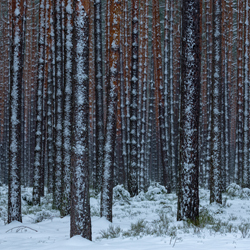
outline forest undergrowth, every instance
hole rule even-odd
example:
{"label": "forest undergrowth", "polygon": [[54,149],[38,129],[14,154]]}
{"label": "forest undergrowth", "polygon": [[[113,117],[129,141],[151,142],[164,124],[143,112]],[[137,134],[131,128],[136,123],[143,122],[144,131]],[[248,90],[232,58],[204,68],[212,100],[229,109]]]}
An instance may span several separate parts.
{"label": "forest undergrowth", "polygon": [[[176,221],[177,213],[177,195],[173,193],[168,194],[165,188],[157,183],[153,183],[148,189],[146,193],[141,192],[136,197],[130,197],[129,193],[120,185],[114,187],[113,198],[113,223],[108,223],[106,228],[94,233],[93,241],[99,240],[117,238],[140,238],[146,236],[169,236],[171,241],[175,243],[182,240],[182,235],[191,234],[203,238],[208,234],[219,234],[224,235],[229,234],[233,234],[237,237],[250,238],[250,189],[246,188],[242,188],[236,184],[231,184],[223,195],[223,205],[213,203],[209,204],[209,190],[200,189],[200,211],[199,224],[197,227],[188,221]],[[60,218],[60,211],[52,209],[52,195],[45,192],[45,196],[41,200],[41,206],[32,206],[32,188],[26,188],[22,187],[22,215],[28,217],[30,223],[38,223],[47,220],[53,221],[54,218]],[[7,224],[7,201],[8,191],[7,186],[0,186],[0,224]],[[93,221],[100,216],[100,195],[94,196],[94,192],[90,192],[91,196],[91,215]]]}

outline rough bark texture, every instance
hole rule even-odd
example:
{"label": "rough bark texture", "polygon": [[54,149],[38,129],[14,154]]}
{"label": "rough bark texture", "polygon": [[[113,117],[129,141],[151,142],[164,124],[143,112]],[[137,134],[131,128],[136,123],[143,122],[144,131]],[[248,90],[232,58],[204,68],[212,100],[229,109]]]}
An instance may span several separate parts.
{"label": "rough bark texture", "polygon": [[72,62],[73,58],[72,55],[73,43],[72,39],[73,35],[73,0],[67,0],[65,4],[66,9],[65,20],[65,54],[64,52],[65,58],[65,75],[64,82],[65,80],[64,91],[64,112],[63,135],[63,177],[62,184],[63,194],[61,208],[61,214],[64,216],[70,214],[70,202],[71,196],[70,191],[70,187],[71,179],[70,181],[71,173],[71,150],[72,114],[72,80],[73,76],[72,69]]}
{"label": "rough bark texture", "polygon": [[198,224],[199,208],[198,175],[199,175],[199,155],[198,151],[199,145],[198,135],[199,121],[199,102],[200,80],[200,32],[200,27],[199,23],[200,19],[200,8],[198,0],[191,0],[187,1],[183,1],[182,18],[182,64],[181,103],[180,154],[179,184],[178,203],[178,211],[177,220],[191,220],[194,224]]}
{"label": "rough bark texture", "polygon": [[89,187],[88,152],[89,109],[89,84],[88,80],[89,64],[89,50],[88,52],[89,40],[88,1],[78,0],[73,0],[73,7],[74,19],[73,24],[73,118],[72,147],[72,169],[71,212],[70,236],[79,235],[90,240],[91,240],[91,227]]}
{"label": "rough bark texture", "polygon": [[131,141],[130,150],[130,160],[129,164],[128,183],[128,190],[132,196],[136,196],[138,192],[137,177],[137,152],[138,154],[137,145],[137,118],[138,84],[138,49],[139,41],[138,36],[139,36],[138,32],[139,24],[138,26],[139,14],[139,0],[132,0],[132,57],[131,64],[132,62],[131,75],[130,108],[130,143]]}
{"label": "rough bark texture", "polygon": [[110,33],[111,34],[110,41],[110,49],[109,56],[110,54],[109,69],[109,80],[107,88],[107,110],[106,133],[104,149],[104,159],[103,176],[101,198],[101,216],[103,216],[112,222],[112,210],[113,182],[114,160],[115,143],[116,133],[116,115],[117,109],[118,87],[119,65],[120,59],[119,61],[120,29],[121,7],[121,1],[111,0],[110,13],[110,22],[111,26]]}
{"label": "rough bark texture", "polygon": [[9,116],[9,181],[8,209],[8,224],[15,220],[22,222],[21,211],[21,102],[22,94],[23,72],[23,48],[24,44],[22,30],[23,32],[23,4],[24,4],[23,0],[13,0],[8,2],[12,9],[8,11],[12,11],[11,18],[11,32],[10,39],[11,43],[10,60],[10,74],[9,83],[10,87]]}
{"label": "rough bark texture", "polygon": [[99,193],[101,189],[101,176],[103,164],[103,158],[104,136],[104,122],[103,99],[103,85],[102,52],[102,14],[101,12],[102,8],[102,4],[100,0],[95,0],[95,82],[96,86],[95,90],[96,104],[96,158],[96,178],[94,187],[97,193]]}
{"label": "rough bark texture", "polygon": [[212,111],[211,109],[212,115],[211,134],[212,138],[211,153],[211,160],[210,183],[210,202],[222,203],[221,184],[221,166],[220,162],[221,142],[221,122],[220,118],[221,110],[221,69],[222,65],[221,58],[221,0],[213,0],[213,32],[212,69]]}

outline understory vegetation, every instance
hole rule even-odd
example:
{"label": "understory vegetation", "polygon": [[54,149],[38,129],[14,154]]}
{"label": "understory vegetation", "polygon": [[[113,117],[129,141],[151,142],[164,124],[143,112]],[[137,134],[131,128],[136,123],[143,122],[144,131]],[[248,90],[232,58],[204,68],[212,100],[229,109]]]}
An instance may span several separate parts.
{"label": "understory vegetation", "polygon": [[[156,236],[169,236],[173,243],[181,239],[183,234],[193,234],[203,238],[207,234],[238,234],[243,238],[250,238],[250,189],[241,187],[235,184],[231,184],[223,195],[223,205],[213,203],[209,204],[209,190],[200,189],[200,211],[199,224],[197,227],[188,221],[176,221],[177,205],[177,197],[175,193],[168,194],[165,188],[157,183],[153,183],[148,189],[146,193],[141,192],[140,194],[132,198],[122,185],[116,186],[113,191],[113,223],[109,223],[106,229],[100,231],[94,240],[110,239],[119,237],[126,238],[140,238],[147,235]],[[56,217],[60,217],[60,212],[52,209],[52,195],[45,192],[45,196],[42,198],[40,206],[33,206],[32,201],[32,188],[22,188],[22,214],[29,217],[31,223],[38,223],[47,220],[52,220]],[[3,224],[7,224],[7,186],[0,186],[0,220]],[[99,217],[100,195],[91,195],[91,213],[93,219]]]}

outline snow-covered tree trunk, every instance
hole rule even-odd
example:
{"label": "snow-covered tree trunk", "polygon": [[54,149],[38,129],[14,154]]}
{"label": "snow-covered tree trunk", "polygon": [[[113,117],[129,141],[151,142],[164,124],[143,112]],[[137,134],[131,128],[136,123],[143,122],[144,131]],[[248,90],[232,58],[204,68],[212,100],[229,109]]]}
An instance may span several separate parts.
{"label": "snow-covered tree trunk", "polygon": [[243,32],[244,26],[243,22],[244,18],[244,2],[243,0],[239,0],[237,1],[238,5],[238,16],[237,39],[237,115],[236,140],[237,146],[235,166],[235,177],[237,184],[238,184],[242,185],[243,181],[243,167],[244,169],[243,160],[243,156],[244,126],[244,98],[243,75],[243,61],[244,55]]}
{"label": "snow-covered tree trunk", "polygon": [[213,39],[212,62],[212,86],[211,90],[212,94],[212,115],[211,134],[212,138],[211,153],[211,161],[210,184],[210,202],[222,203],[221,177],[221,161],[220,163],[221,155],[221,128],[220,124],[221,106],[221,74],[222,70],[221,53],[221,0],[213,0],[213,16],[212,20],[213,26]]}
{"label": "snow-covered tree trunk", "polygon": [[170,119],[169,120],[170,114],[170,109],[169,111],[170,104],[169,100],[170,82],[170,2],[171,1],[167,0],[165,2],[165,8],[164,29],[164,98],[165,96],[164,103],[164,108],[165,116],[164,114],[165,124],[165,130],[166,150],[168,163],[166,166],[167,169],[166,174],[166,178],[167,188],[168,192],[171,192],[171,183],[170,179],[171,175],[170,162],[171,164],[170,157],[170,136],[169,132],[170,124],[169,125]]}
{"label": "snow-covered tree trunk", "polygon": [[72,59],[73,40],[72,42],[73,36],[73,0],[67,0],[65,3],[65,11],[66,9],[65,18],[65,50],[64,54],[65,62],[65,72],[64,79],[65,83],[64,88],[64,112],[63,135],[63,169],[62,184],[63,194],[61,208],[61,212],[62,216],[68,215],[70,213],[71,185],[71,179],[70,181],[71,175],[71,150],[72,112],[72,68],[72,63],[73,57]]}
{"label": "snow-covered tree trunk", "polygon": [[38,54],[39,52],[38,61],[38,76],[37,80],[36,101],[36,134],[35,138],[36,142],[35,149],[34,175],[33,192],[33,204],[36,205],[40,204],[41,188],[41,173],[42,145],[43,111],[43,87],[44,83],[45,51],[45,0],[40,0],[39,11],[39,35]]}
{"label": "snow-covered tree trunk", "polygon": [[24,44],[23,37],[23,17],[24,13],[23,4],[24,4],[23,0],[11,0],[8,5],[12,7],[11,20],[11,33],[10,40],[11,38],[10,51],[10,72],[9,85],[10,89],[9,102],[9,167],[9,178],[8,211],[8,224],[15,220],[22,222],[21,211],[21,98],[22,94],[23,72],[23,48]]}
{"label": "snow-covered tree trunk", "polygon": [[73,16],[73,59],[72,63],[73,69],[73,75],[72,90],[73,97],[72,142],[72,172],[71,207],[71,215],[70,236],[79,235],[90,240],[92,239],[91,230],[91,225],[89,193],[89,188],[88,151],[89,147],[88,143],[89,109],[89,83],[88,79],[89,69],[89,52],[88,48],[89,44],[89,1],[83,0],[73,0],[73,10],[69,11],[74,14]]}
{"label": "snow-covered tree trunk", "polygon": [[146,191],[146,140],[147,136],[146,132],[147,118],[146,114],[147,108],[147,87],[148,75],[147,77],[148,69],[148,0],[141,2],[140,23],[140,29],[142,33],[141,40],[141,44],[138,49],[141,49],[142,59],[140,65],[141,69],[140,73],[141,73],[142,95],[142,102],[141,119],[142,117],[141,124],[141,131],[140,144],[141,150],[140,154],[139,177],[139,192],[142,191]]}
{"label": "snow-covered tree trunk", "polygon": [[206,44],[207,56],[206,63],[207,69],[206,73],[207,77],[207,128],[206,149],[206,158],[204,178],[205,185],[207,188],[209,187],[210,179],[211,155],[211,102],[212,104],[211,97],[211,88],[212,66],[212,1],[208,0],[206,0],[205,4],[206,8]]}
{"label": "snow-covered tree trunk", "polygon": [[163,182],[165,187],[169,186],[168,185],[168,173],[167,169],[168,165],[167,146],[166,136],[165,123],[165,117],[164,119],[165,113],[164,107],[165,101],[164,91],[163,78],[162,66],[161,43],[160,21],[159,8],[159,3],[155,0],[153,0],[153,30],[154,28],[153,36],[153,44],[154,66],[154,78],[156,89],[156,105],[155,105],[157,110],[156,114],[160,115],[155,119],[159,121],[159,127],[160,131],[158,131],[159,135],[159,140],[161,151],[161,159],[163,171]]}
{"label": "snow-covered tree trunk", "polygon": [[179,180],[178,209],[177,220],[190,220],[196,224],[198,223],[199,211],[199,194],[198,187],[199,165],[199,142],[198,138],[199,120],[199,113],[200,69],[200,18],[200,6],[198,0],[190,0],[186,1],[183,1],[182,16],[182,34],[181,38],[182,42],[182,59],[181,76],[182,80],[181,85],[181,108],[180,131],[180,159]]}
{"label": "snow-covered tree trunk", "polygon": [[95,80],[96,88],[95,86],[96,109],[96,165],[96,178],[94,187],[99,194],[101,187],[101,176],[103,164],[103,158],[104,136],[104,122],[103,99],[103,85],[102,52],[102,12],[101,14],[102,8],[102,4],[101,0],[95,0]]}
{"label": "snow-covered tree trunk", "polygon": [[63,148],[63,90],[63,51],[62,28],[62,0],[56,0],[55,3],[55,70],[56,68],[55,75],[55,81],[56,79],[55,88],[55,98],[56,96],[55,103],[55,160],[54,181],[53,204],[53,208],[59,209],[61,205],[62,197],[62,179],[63,171],[62,173],[63,155],[62,156]]}
{"label": "snow-covered tree trunk", "polygon": [[55,88],[54,90],[55,82],[55,49],[55,45],[54,22],[54,4],[53,0],[49,0],[50,10],[50,18],[49,22],[50,28],[50,35],[49,33],[50,39],[49,43],[50,45],[50,55],[49,59],[48,82],[48,87],[47,110],[47,145],[48,163],[47,161],[48,167],[48,191],[49,193],[53,193],[53,189],[54,185],[53,181],[54,179],[55,161],[54,152],[55,152],[54,143],[55,134],[54,127],[55,116],[54,107],[55,107],[54,102]]}
{"label": "snow-covered tree trunk", "polygon": [[130,82],[131,76],[131,47],[130,24],[131,18],[129,10],[128,1],[129,0],[124,0],[124,57],[123,72],[124,76],[125,96],[125,100],[126,112],[125,110],[126,118],[126,156],[127,166],[125,170],[126,174],[125,187],[128,188],[128,170],[130,159],[130,146],[131,148],[130,141],[130,96],[131,80]]}
{"label": "snow-covered tree trunk", "polygon": [[228,161],[227,159],[228,165],[228,169],[226,181],[227,185],[228,185],[233,181],[234,177],[233,171],[232,167],[230,163],[230,159],[232,156],[230,158],[231,145],[231,134],[233,126],[231,124],[233,123],[232,110],[232,105],[233,101],[230,99],[233,99],[232,92],[232,88],[234,83],[233,78],[233,0],[227,0],[228,12],[228,78],[227,76],[228,82],[228,99],[230,100],[228,104],[229,108],[229,113],[228,115],[230,119],[230,124],[228,125],[229,129],[228,134]]}
{"label": "snow-covered tree trunk", "polygon": [[244,136],[243,147],[244,151],[243,154],[243,178],[242,185],[244,186],[248,186],[248,188],[250,184],[249,181],[249,176],[250,172],[249,167],[249,41],[249,17],[250,11],[249,0],[246,0],[245,5],[245,12],[244,33]]}
{"label": "snow-covered tree trunk", "polygon": [[138,30],[139,26],[139,0],[132,0],[131,5],[132,3],[132,52],[131,79],[130,102],[130,143],[131,141],[130,150],[129,172],[128,175],[128,191],[130,192],[131,196],[135,196],[138,192],[137,177],[137,152],[138,154],[137,145],[137,119],[138,85],[138,56],[139,34]]}
{"label": "snow-covered tree trunk", "polygon": [[121,7],[121,2],[116,0],[111,0],[110,3],[110,43],[110,49],[109,56],[110,54],[109,69],[109,80],[107,88],[107,107],[106,134],[104,148],[104,159],[102,187],[101,198],[101,216],[112,222],[112,206],[113,184],[114,157],[115,146],[116,128],[116,120],[117,106],[118,90],[119,64],[120,60],[119,56],[120,36],[120,29]]}

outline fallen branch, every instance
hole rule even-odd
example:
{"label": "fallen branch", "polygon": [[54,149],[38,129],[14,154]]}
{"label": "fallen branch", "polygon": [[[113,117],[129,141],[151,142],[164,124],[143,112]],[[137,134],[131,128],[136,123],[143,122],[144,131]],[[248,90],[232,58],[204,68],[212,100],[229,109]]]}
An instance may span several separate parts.
{"label": "fallen branch", "polygon": [[32,231],[38,232],[38,231],[29,227],[25,226],[17,226],[19,227],[15,227],[8,230],[6,232],[7,234],[10,230],[11,231],[15,229],[17,229],[16,232],[23,231],[21,230],[27,229],[34,230]]}

